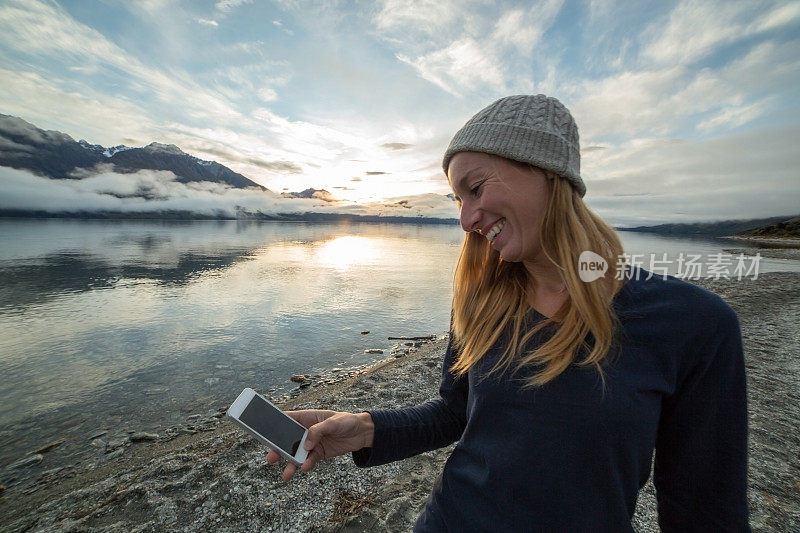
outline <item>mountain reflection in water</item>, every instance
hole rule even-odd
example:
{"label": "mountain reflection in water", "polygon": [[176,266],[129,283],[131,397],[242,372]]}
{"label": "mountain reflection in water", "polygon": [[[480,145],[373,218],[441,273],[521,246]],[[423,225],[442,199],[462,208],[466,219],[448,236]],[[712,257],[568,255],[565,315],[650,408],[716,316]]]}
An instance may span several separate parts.
{"label": "mountain reflection in water", "polygon": [[142,430],[183,420],[187,413],[226,404],[246,385],[262,390],[294,386],[287,380],[292,373],[313,373],[336,366],[365,364],[384,356],[363,354],[366,348],[390,348],[388,336],[444,333],[448,326],[453,271],[463,233],[458,226],[207,221],[176,222],[146,221],[0,220],[0,352],[1,392],[4,408],[0,414],[0,468],[44,443],[66,437],[66,443],[47,455],[45,463],[86,449],[86,438],[101,427],[112,431]]}

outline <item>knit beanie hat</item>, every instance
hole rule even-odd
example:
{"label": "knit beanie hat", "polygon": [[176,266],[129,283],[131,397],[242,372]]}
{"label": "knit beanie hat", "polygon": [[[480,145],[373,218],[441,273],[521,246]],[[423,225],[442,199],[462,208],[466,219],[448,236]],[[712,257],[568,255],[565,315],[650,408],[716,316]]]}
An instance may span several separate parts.
{"label": "knit beanie hat", "polygon": [[443,157],[443,170],[447,173],[449,163],[455,152],[472,151],[492,154],[552,171],[564,178],[568,179],[582,198],[587,190],[580,175],[580,162],[579,139],[577,126],[568,109],[557,99],[540,94],[509,96],[496,101],[473,116],[454,136]]}

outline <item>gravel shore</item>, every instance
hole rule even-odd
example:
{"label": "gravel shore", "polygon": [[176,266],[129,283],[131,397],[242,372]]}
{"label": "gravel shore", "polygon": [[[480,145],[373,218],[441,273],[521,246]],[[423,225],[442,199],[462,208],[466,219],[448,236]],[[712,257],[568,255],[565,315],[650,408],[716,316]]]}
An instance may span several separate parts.
{"label": "gravel shore", "polygon": [[[28,480],[0,489],[0,531],[409,531],[453,446],[388,465],[367,469],[355,468],[349,455],[323,462],[311,474],[301,474],[288,483],[281,481],[281,467],[270,467],[265,463],[266,449],[222,417],[219,411],[191,415],[195,423],[190,431],[173,431],[167,439],[163,436],[133,435],[94,464],[47,470]],[[800,443],[797,436],[800,416],[800,273],[763,274],[756,280],[705,280],[698,283],[718,293],[737,311],[742,327],[748,373],[750,429],[749,499],[753,531],[800,531]],[[393,408],[416,404],[436,395],[446,340],[441,338],[414,348],[405,355],[315,386],[305,384],[295,397],[283,400],[283,408],[324,408],[357,412],[370,407]],[[640,493],[633,527],[639,532],[658,531],[653,487],[650,481]],[[38,463],[45,450],[29,459],[31,465]]]}

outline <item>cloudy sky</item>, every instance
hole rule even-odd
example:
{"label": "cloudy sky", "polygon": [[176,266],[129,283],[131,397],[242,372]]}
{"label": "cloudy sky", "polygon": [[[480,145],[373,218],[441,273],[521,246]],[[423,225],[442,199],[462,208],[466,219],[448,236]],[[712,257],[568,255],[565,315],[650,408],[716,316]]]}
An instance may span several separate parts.
{"label": "cloudy sky", "polygon": [[98,144],[140,146],[155,141],[175,144],[197,157],[218,161],[275,191],[323,188],[347,202],[370,206],[387,198],[448,193],[439,162],[451,135],[476,111],[505,94],[541,93],[558,97],[571,109],[579,125],[588,204],[615,225],[792,215],[800,209],[800,1],[544,1],[534,2],[388,0],[371,2],[103,0],[50,2],[3,0],[0,8],[0,112]]}

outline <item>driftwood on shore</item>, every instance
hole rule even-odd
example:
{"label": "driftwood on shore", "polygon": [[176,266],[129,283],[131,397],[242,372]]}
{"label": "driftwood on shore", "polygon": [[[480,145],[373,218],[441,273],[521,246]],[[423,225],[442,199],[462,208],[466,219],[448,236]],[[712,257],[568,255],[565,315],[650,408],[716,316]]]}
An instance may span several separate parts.
{"label": "driftwood on shore", "polygon": [[[0,530],[7,531],[217,531],[409,531],[452,447],[432,451],[403,461],[369,469],[356,469],[348,455],[327,461],[288,483],[281,481],[281,467],[266,466],[266,449],[224,419],[211,417],[205,430],[166,441],[134,443],[124,454],[97,464],[62,468],[55,472],[44,469],[37,479],[0,490]],[[749,500],[753,531],[800,531],[800,447],[796,433],[800,422],[800,323],[800,273],[778,273],[761,275],[759,279],[703,281],[699,283],[721,295],[735,309],[741,322],[748,376],[750,439]],[[394,408],[419,403],[436,394],[446,339],[425,344],[403,358],[387,360],[367,371],[353,374],[344,379],[310,388],[283,403],[283,408],[326,408],[356,412],[368,408]],[[638,532],[658,531],[653,485],[649,481],[640,493],[632,526]]]}

